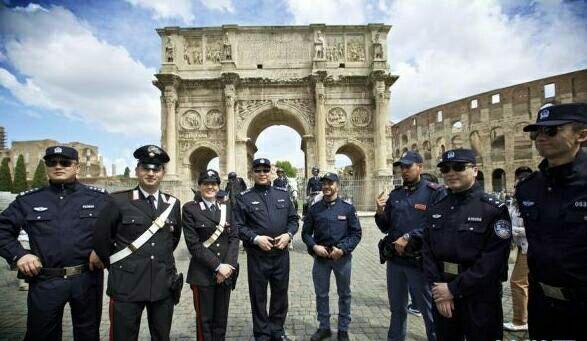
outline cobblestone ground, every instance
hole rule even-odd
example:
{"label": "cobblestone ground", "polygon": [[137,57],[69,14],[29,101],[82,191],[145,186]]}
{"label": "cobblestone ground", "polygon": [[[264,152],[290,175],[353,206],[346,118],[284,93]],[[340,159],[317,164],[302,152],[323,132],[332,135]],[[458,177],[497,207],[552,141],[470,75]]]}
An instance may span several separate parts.
{"label": "cobblestone ground", "polygon": [[[387,298],[385,279],[385,267],[379,263],[376,246],[381,234],[376,227],[373,218],[363,217],[361,221],[363,228],[363,239],[353,254],[352,291],[352,320],[349,331],[352,340],[382,340],[386,339],[390,315]],[[291,265],[289,299],[289,311],[286,323],[286,331],[291,338],[297,340],[308,340],[317,327],[314,294],[311,276],[312,259],[307,253],[298,233],[294,239],[294,249],[291,253]],[[0,340],[23,340],[26,328],[26,292],[19,291],[15,273],[10,271],[3,265],[0,270]],[[252,321],[248,295],[246,267],[246,255],[241,252],[240,262],[242,270],[236,290],[232,292],[227,338],[233,340],[248,340],[252,334]],[[173,340],[184,340],[195,339],[196,331],[195,317],[191,290],[185,284],[180,304],[175,307],[171,336]],[[408,315],[408,340],[425,340],[425,330],[422,318]],[[189,255],[183,242],[175,253],[179,270],[186,273],[189,260]],[[332,315],[331,324],[334,328],[337,324],[337,305],[336,286],[332,277],[331,286],[330,306]],[[511,320],[512,311],[509,285],[505,282],[503,304],[505,321]],[[102,339],[107,340],[109,327],[108,314],[108,298],[105,294],[101,335]],[[72,339],[71,319],[69,310],[66,306],[63,324],[65,340]],[[141,325],[140,340],[150,339],[145,313]],[[506,340],[521,340],[529,338],[527,333],[504,334]]]}

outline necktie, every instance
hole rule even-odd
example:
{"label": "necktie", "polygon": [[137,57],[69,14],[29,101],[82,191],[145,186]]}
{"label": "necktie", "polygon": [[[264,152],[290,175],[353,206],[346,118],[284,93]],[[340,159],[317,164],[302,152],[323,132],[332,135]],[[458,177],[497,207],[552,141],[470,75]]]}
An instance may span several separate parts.
{"label": "necktie", "polygon": [[217,204],[212,204],[210,207],[210,211],[213,213],[215,213],[217,208],[216,205]]}
{"label": "necktie", "polygon": [[147,198],[147,199],[149,202],[152,212],[156,212],[155,201],[155,197],[153,195],[149,195]]}

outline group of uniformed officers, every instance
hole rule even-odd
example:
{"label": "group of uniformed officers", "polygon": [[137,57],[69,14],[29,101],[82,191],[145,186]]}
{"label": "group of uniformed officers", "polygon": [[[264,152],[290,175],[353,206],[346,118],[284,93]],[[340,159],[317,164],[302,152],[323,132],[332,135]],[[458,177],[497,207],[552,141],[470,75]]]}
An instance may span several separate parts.
{"label": "group of uniformed officers", "polygon": [[[137,184],[135,188],[107,195],[103,189],[78,183],[79,161],[77,150],[62,145],[47,148],[44,158],[50,185],[21,193],[0,216],[0,255],[18,268],[18,276],[30,282],[26,340],[60,340],[62,336],[62,315],[66,302],[71,307],[74,340],[98,340],[102,309],[103,269],[108,268],[110,340],[137,340],[142,313],[146,307],[151,339],[169,341],[174,305],[178,303],[184,278],[178,271],[173,254],[183,232],[191,258],[185,281],[191,285],[199,340],[225,340],[230,296],[239,275],[238,253],[241,240],[247,253],[247,275],[255,340],[287,340],[284,325],[288,309],[289,245],[298,229],[298,215],[286,190],[270,184],[271,161],[262,157],[253,161],[254,186],[227,200],[219,195],[220,175],[212,169],[200,174],[194,200],[183,205],[174,197],[159,190],[169,156],[159,146],[148,145],[135,150]],[[377,198],[376,224],[387,236],[379,243],[382,262],[387,262],[388,293],[391,315],[388,340],[406,339],[408,291],[412,291],[414,303],[423,314],[428,340],[495,340],[503,338],[502,282],[507,279],[512,230],[507,206],[493,195],[485,193],[477,181],[477,157],[471,149],[457,149],[444,152],[438,165],[445,187],[421,178],[423,161],[418,152],[407,152],[393,165],[401,168],[403,183],[386,197],[381,193]],[[587,141],[587,103],[553,105],[540,109],[536,122],[525,127],[543,159],[536,171],[518,183],[515,194],[528,239],[529,291],[528,314],[529,337],[534,340],[551,339],[587,339],[587,252],[587,153],[581,148]],[[361,239],[361,226],[354,206],[339,197],[339,176],[326,172],[321,178],[316,168],[308,184],[307,195],[322,190],[323,199],[306,208],[301,236],[314,260],[312,274],[315,289],[318,329],[310,338],[317,341],[331,337],[329,301],[330,275],[333,271],[339,298],[337,340],[348,340],[351,317],[351,254]],[[17,240],[21,228],[29,234],[30,250],[24,250]]]}

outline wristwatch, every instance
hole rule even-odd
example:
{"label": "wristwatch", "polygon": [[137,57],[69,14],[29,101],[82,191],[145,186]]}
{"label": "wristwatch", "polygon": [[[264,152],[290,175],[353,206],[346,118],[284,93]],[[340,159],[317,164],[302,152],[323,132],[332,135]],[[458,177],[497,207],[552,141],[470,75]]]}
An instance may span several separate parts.
{"label": "wristwatch", "polygon": [[409,233],[405,233],[402,237],[404,240],[409,241],[410,239],[410,237]]}

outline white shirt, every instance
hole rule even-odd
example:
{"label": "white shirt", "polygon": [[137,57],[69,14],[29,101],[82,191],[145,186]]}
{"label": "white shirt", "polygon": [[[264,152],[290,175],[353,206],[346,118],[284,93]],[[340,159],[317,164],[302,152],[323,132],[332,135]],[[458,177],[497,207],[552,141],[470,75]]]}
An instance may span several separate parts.
{"label": "white shirt", "polygon": [[149,195],[153,195],[154,197],[154,204],[156,210],[158,208],[159,194],[160,191],[158,190],[154,193],[149,193],[144,190],[139,186],[139,189],[146,199]]}
{"label": "white shirt", "polygon": [[209,210],[211,206],[213,205],[217,206],[216,207],[217,210],[218,208],[216,201],[212,202],[213,201],[209,201],[202,197],[202,200],[206,205]]}

